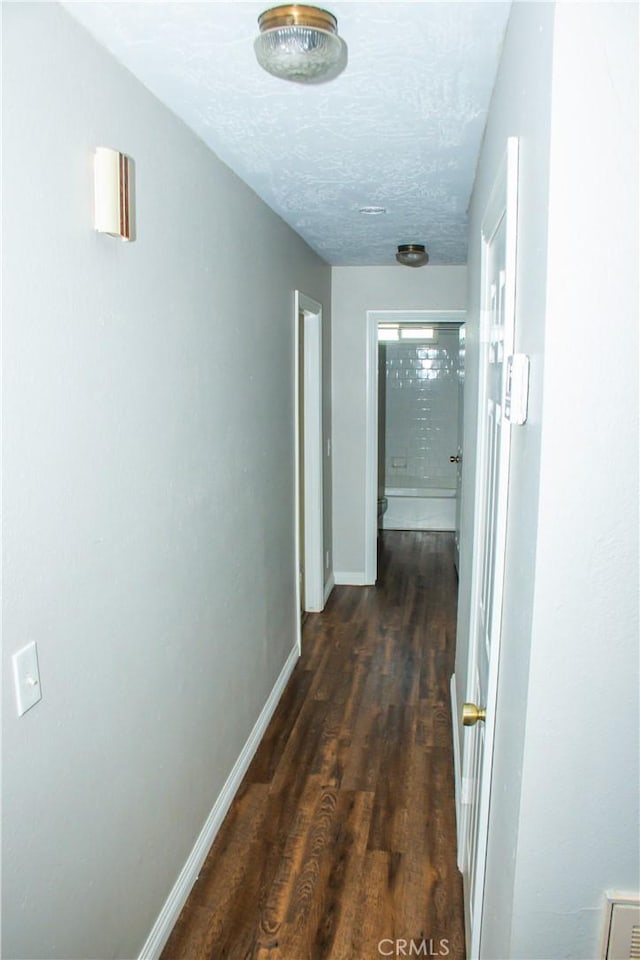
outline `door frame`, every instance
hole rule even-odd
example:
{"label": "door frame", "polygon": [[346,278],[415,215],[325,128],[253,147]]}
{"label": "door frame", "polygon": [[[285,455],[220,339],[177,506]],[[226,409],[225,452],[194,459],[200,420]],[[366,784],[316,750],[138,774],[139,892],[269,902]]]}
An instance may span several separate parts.
{"label": "door frame", "polygon": [[[295,577],[297,610],[319,612],[324,608],[323,463],[322,370],[322,305],[299,290],[294,290],[294,408],[295,532]],[[300,346],[299,327],[299,315],[304,315],[304,410],[300,410],[299,355]],[[305,555],[305,596],[301,597],[299,573],[300,569],[301,549],[299,531],[299,515],[304,507]],[[300,460],[299,426],[301,417],[304,423],[304,467],[305,471],[304,502],[302,506],[299,476]],[[298,616],[298,645],[301,649],[301,629]]]}
{"label": "door frame", "polygon": [[[466,379],[465,365],[466,361],[466,323],[462,323],[459,328],[458,365],[459,387],[458,434],[458,445],[456,453],[460,458],[463,454],[464,440],[464,391]],[[456,478],[456,518],[454,560],[455,566],[459,578],[460,560],[460,543],[463,515],[463,490],[462,477],[463,465],[461,460],[457,465]]]}
{"label": "door frame", "polygon": [[378,489],[378,323],[413,323],[426,325],[446,323],[460,324],[466,322],[466,310],[426,310],[368,310],[366,316],[366,374],[365,379],[366,401],[365,450],[365,486],[364,509],[365,548],[364,585],[375,584],[377,577],[377,536],[378,522],[377,511]]}
{"label": "door frame", "polygon": [[[479,336],[480,355],[479,359],[477,436],[474,504],[484,503],[488,454],[484,428],[484,412],[488,401],[488,355],[490,335],[490,315],[487,305],[488,244],[502,218],[506,216],[505,262],[505,315],[511,318],[505,329],[502,392],[504,411],[506,360],[515,350],[518,211],[518,171],[519,139],[510,136],[481,223],[481,306]],[[487,691],[484,745],[478,794],[474,889],[474,904],[468,902],[469,890],[465,882],[465,922],[472,913],[475,922],[467,935],[469,960],[476,960],[480,956],[492,775],[492,770],[501,647],[511,442],[511,425],[503,420],[500,457],[499,503],[496,522],[499,546],[496,550],[496,566],[494,576],[494,609],[498,612],[496,633],[491,645]],[[478,610],[484,542],[485,517],[476,508],[474,519],[466,699],[471,702],[475,695],[473,685],[477,667],[475,638],[479,628]],[[465,840],[471,813],[470,796],[473,790],[474,745],[471,741],[475,731],[474,727],[466,729],[462,752],[462,792],[458,836],[458,865],[464,877],[468,866]]]}

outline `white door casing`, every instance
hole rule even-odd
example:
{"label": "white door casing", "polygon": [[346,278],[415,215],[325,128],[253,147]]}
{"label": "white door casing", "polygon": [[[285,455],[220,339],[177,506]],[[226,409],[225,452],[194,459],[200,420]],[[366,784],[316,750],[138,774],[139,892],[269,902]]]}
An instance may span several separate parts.
{"label": "white door casing", "polygon": [[464,390],[466,347],[466,329],[465,324],[461,324],[459,330],[458,371],[458,443],[456,453],[458,460],[456,467],[456,508],[455,531],[455,562],[456,568],[459,573],[460,541],[460,535],[462,523],[462,456],[464,444]]}
{"label": "white door casing", "polygon": [[490,800],[492,763],[499,670],[505,561],[511,428],[504,418],[504,404],[506,359],[514,351],[516,277],[518,140],[510,138],[482,223],[482,270],[477,457],[475,493],[475,518],[473,547],[467,700],[486,711],[486,720],[465,729],[462,764],[462,803],[458,842],[459,864],[463,874],[465,898],[465,917],[469,960],[478,960],[481,949],[481,930]]}
{"label": "white door casing", "polygon": [[[294,292],[294,393],[295,505],[296,515],[295,574],[298,609],[316,612],[324,608],[323,477],[322,371],[322,305],[299,291]],[[299,314],[304,316],[304,334],[303,343],[304,409],[300,410],[299,357]],[[299,519],[301,510],[304,524],[304,597],[300,597],[300,581],[301,555],[299,529]],[[304,417],[304,491],[300,490],[300,438],[299,418]],[[299,646],[301,641],[299,630]]]}

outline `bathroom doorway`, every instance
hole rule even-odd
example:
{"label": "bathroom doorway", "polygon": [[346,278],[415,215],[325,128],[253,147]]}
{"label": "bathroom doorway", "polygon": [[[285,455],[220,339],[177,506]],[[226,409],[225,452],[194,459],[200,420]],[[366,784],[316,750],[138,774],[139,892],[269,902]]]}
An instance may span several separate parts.
{"label": "bathroom doorway", "polygon": [[461,390],[459,376],[460,328],[465,319],[465,311],[368,311],[367,364],[366,509],[366,581],[373,584],[377,576],[377,529],[426,530],[455,530],[458,495],[458,472],[461,443],[458,433],[459,420],[458,411]]}

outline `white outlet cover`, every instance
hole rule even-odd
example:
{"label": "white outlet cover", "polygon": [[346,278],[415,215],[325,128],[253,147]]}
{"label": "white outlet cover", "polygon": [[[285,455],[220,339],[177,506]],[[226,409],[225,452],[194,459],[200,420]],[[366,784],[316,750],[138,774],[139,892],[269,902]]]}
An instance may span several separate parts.
{"label": "white outlet cover", "polygon": [[37,649],[34,641],[12,655],[12,662],[17,712],[20,717],[41,700],[42,696],[37,655]]}

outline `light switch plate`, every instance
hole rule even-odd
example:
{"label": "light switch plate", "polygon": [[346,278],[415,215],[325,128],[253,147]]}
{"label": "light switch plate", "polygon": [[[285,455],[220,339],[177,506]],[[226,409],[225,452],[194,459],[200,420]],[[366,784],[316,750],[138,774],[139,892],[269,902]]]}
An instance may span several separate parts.
{"label": "light switch plate", "polygon": [[14,684],[18,717],[22,715],[41,700],[42,696],[38,664],[36,644],[32,642],[15,653],[12,658]]}

